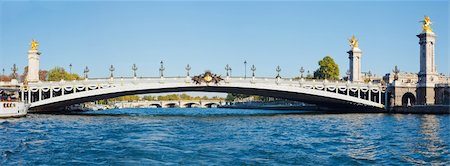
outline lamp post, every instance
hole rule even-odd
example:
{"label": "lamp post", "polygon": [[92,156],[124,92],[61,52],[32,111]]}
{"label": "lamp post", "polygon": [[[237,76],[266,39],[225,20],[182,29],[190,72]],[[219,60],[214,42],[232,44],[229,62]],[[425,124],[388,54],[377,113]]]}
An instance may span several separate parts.
{"label": "lamp post", "polygon": [[278,65],[276,69],[277,73],[276,79],[277,78],[281,78],[280,74],[281,70],[280,66]]}
{"label": "lamp post", "polygon": [[86,80],[88,78],[88,74],[89,70],[88,66],[86,66],[83,72],[84,72],[84,76]]}
{"label": "lamp post", "polygon": [[12,79],[16,79],[16,73],[18,69],[16,65],[17,64],[13,64],[13,67],[10,69],[14,72],[13,73]]}
{"label": "lamp post", "polygon": [[368,75],[367,73],[369,80],[369,82],[371,82],[371,78],[372,74],[370,70],[369,69]]}
{"label": "lamp post", "polygon": [[161,61],[160,64],[160,69],[159,67],[160,75],[161,78],[164,77],[164,73],[163,75],[164,70],[165,70],[163,61]]}
{"label": "lamp post", "polygon": [[400,71],[398,67],[396,66],[398,65],[396,65],[393,71],[394,73],[394,81],[398,80],[398,74]]}
{"label": "lamp post", "polygon": [[110,73],[110,78],[111,78],[115,77],[113,75],[113,73],[115,69],[113,65],[111,65],[109,69]]}
{"label": "lamp post", "polygon": [[72,64],[69,64],[69,73],[72,74]]}
{"label": "lamp post", "polygon": [[133,72],[133,75],[135,79],[137,77],[137,73],[135,72],[138,70],[138,66],[137,68],[136,64],[133,64],[132,68]]}
{"label": "lamp post", "polygon": [[186,65],[185,69],[187,73],[187,77],[191,76],[190,75],[189,70],[190,72],[191,68],[189,64],[187,64],[187,67]]}
{"label": "lamp post", "polygon": [[227,64],[225,67],[226,72],[226,76],[229,77],[230,76],[229,72],[231,71],[231,67]]}
{"label": "lamp post", "polygon": [[245,59],[244,63],[245,71],[244,75],[244,79],[246,79],[246,71],[247,61]]}
{"label": "lamp post", "polygon": [[252,76],[254,79],[255,75],[256,68],[253,64],[251,68],[252,72]]}
{"label": "lamp post", "polygon": [[300,68],[301,77],[303,80],[303,74],[305,71],[303,67]]}

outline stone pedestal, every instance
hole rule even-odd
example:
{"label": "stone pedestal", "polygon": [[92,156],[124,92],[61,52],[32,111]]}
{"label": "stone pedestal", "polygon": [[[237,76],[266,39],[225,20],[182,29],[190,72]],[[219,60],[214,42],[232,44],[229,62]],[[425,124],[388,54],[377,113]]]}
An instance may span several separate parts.
{"label": "stone pedestal", "polygon": [[41,53],[37,50],[29,50],[28,53],[28,68],[27,81],[30,82],[38,82],[39,80],[39,68],[40,62],[39,64],[40,55]]}
{"label": "stone pedestal", "polygon": [[432,32],[424,32],[416,36],[421,40],[419,41],[420,47],[420,70],[418,74],[418,79],[419,77],[417,88],[417,104],[422,105],[430,105],[435,104],[435,89],[434,91],[435,84],[438,80],[438,75],[436,70],[435,59],[435,41],[436,35]]}
{"label": "stone pedestal", "polygon": [[349,80],[353,82],[360,82],[364,81],[361,78],[361,58],[362,52],[358,47],[354,47],[350,51],[346,52],[349,54],[349,65],[350,75]]}
{"label": "stone pedestal", "polygon": [[435,103],[435,88],[433,87],[418,87],[417,90],[417,104],[420,105],[434,105]]}

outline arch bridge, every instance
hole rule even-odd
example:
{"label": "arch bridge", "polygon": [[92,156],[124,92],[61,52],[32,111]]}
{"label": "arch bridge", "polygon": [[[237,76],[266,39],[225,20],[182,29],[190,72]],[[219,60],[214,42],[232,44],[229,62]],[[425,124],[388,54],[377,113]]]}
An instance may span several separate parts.
{"label": "arch bridge", "polygon": [[46,82],[37,82],[22,86],[20,94],[22,99],[30,104],[30,112],[36,112],[59,108],[75,104],[128,95],[155,93],[196,91],[209,92],[213,92],[234,93],[272,97],[304,102],[332,108],[355,109],[369,110],[373,109],[382,111],[385,103],[385,88],[381,84],[363,83],[340,81],[314,80],[300,79],[296,80],[292,79],[259,77],[246,78],[238,77],[227,77],[216,84],[201,82],[194,83],[191,77],[158,77],[104,78],[90,79],[70,81]]}

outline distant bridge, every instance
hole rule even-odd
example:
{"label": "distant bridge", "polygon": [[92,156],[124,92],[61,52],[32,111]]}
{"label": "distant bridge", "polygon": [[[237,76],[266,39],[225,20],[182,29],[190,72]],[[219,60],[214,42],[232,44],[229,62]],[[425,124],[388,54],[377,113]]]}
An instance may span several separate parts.
{"label": "distant bridge", "polygon": [[121,108],[131,107],[134,108],[145,108],[149,107],[166,108],[209,108],[219,106],[225,104],[225,100],[167,100],[163,101],[133,101],[135,102],[121,101],[115,102],[114,106]]}
{"label": "distant bridge", "polygon": [[31,104],[31,111],[43,111],[51,109],[64,107],[75,104],[117,97],[127,95],[132,95],[154,93],[179,92],[193,91],[212,92],[234,93],[265,96],[304,102],[332,108],[344,108],[383,109],[385,101],[385,88],[379,84],[336,81],[299,79],[299,80],[276,78],[254,77],[249,78],[235,77],[227,77],[222,81],[217,84],[208,83],[195,84],[190,77],[153,77],[115,78],[111,78],[76,80],[77,81],[39,82],[31,83],[21,87],[21,99]]}

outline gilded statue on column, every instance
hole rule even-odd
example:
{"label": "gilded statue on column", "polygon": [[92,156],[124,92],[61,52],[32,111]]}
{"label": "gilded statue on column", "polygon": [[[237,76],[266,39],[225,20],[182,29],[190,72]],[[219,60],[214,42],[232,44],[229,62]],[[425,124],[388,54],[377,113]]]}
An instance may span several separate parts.
{"label": "gilded statue on column", "polygon": [[359,46],[357,45],[359,45],[358,41],[354,35],[353,35],[351,39],[349,39],[350,46],[353,48],[358,48]]}
{"label": "gilded statue on column", "polygon": [[423,32],[432,32],[432,30],[431,26],[432,22],[431,22],[429,17],[428,16],[424,16],[424,20],[420,22],[422,22],[423,23],[422,28],[423,28]]}
{"label": "gilded statue on column", "polygon": [[33,39],[31,42],[31,50],[37,50],[39,45],[39,43],[35,40]]}

